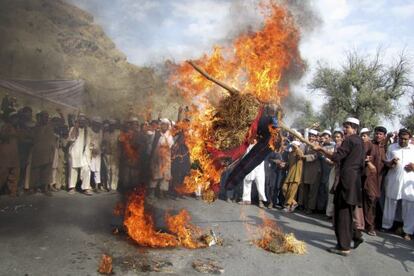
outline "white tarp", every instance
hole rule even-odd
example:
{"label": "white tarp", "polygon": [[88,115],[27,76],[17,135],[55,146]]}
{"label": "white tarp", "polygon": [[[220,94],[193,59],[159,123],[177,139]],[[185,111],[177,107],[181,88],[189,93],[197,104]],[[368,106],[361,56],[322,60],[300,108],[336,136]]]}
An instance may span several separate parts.
{"label": "white tarp", "polygon": [[15,92],[21,93],[45,100],[71,108],[78,109],[82,104],[84,89],[84,80],[0,80],[0,87],[2,87]]}

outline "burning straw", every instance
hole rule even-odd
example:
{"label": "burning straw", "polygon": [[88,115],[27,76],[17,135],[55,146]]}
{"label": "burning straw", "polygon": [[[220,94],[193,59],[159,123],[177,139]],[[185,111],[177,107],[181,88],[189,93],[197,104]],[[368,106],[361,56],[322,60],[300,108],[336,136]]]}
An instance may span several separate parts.
{"label": "burning straw", "polygon": [[257,115],[260,107],[260,104],[253,94],[232,94],[232,95],[224,98],[216,108],[211,131],[214,138],[214,143],[215,147],[221,150],[227,150],[239,146],[244,140],[252,122]]}
{"label": "burning straw", "polygon": [[249,93],[243,94],[236,89],[213,77],[193,62],[189,61],[187,62],[197,71],[207,79],[215,83],[229,92],[229,96],[224,97],[215,108],[215,113],[213,116],[211,132],[211,136],[214,140],[214,146],[221,150],[225,150],[239,146],[244,140],[251,123],[256,117],[260,107],[260,102],[254,95]]}
{"label": "burning straw", "polygon": [[285,234],[278,228],[274,222],[268,219],[265,219],[261,228],[261,238],[254,241],[256,245],[264,249],[273,253],[279,254],[286,253],[292,253],[302,255],[306,253],[306,246],[304,242],[296,239],[293,233]]}
{"label": "burning straw", "polygon": [[104,254],[103,253],[102,257],[98,270],[99,273],[105,275],[109,275],[113,273],[112,261],[112,257],[108,255]]}

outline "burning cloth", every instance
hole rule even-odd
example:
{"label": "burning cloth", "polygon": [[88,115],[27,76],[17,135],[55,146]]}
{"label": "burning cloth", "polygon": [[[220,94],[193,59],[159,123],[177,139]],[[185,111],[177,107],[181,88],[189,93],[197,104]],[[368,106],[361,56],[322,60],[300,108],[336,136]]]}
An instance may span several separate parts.
{"label": "burning cloth", "polygon": [[277,116],[271,114],[271,110],[268,106],[267,109],[260,119],[258,124],[257,133],[257,138],[258,142],[236,165],[233,169],[228,178],[225,185],[227,189],[233,189],[233,187],[241,183],[246,176],[247,175],[260,164],[263,162],[266,157],[274,148],[270,145],[272,136],[270,130],[269,132],[269,127],[274,128],[278,128],[278,120]]}

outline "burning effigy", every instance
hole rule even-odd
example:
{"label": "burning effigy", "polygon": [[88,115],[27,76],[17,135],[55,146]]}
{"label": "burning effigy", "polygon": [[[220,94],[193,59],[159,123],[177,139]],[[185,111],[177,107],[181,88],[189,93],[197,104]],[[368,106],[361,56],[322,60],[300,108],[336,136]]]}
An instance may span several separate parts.
{"label": "burning effigy", "polygon": [[[171,75],[170,82],[181,91],[182,96],[191,106],[190,112],[191,116],[186,143],[189,149],[191,159],[196,165],[184,181],[183,185],[176,190],[182,193],[192,193],[201,191],[205,200],[210,202],[214,200],[218,190],[220,178],[223,168],[220,164],[220,158],[229,157],[234,161],[240,159],[246,151],[250,139],[257,134],[260,127],[261,119],[266,116],[272,119],[264,128],[268,133],[260,144],[260,149],[252,151],[251,155],[265,155],[266,151],[279,149],[282,143],[280,134],[281,104],[282,99],[287,96],[289,84],[289,74],[304,67],[298,48],[300,33],[293,17],[284,5],[279,5],[274,1],[268,1],[260,4],[264,18],[263,26],[259,30],[245,33],[234,39],[230,46],[216,46],[211,55],[205,55],[199,59],[183,63],[177,66]],[[245,172],[241,170],[233,170],[240,173],[232,178],[238,179],[243,176]],[[244,88],[238,91],[234,86]]]}
{"label": "burning effigy", "polygon": [[[285,7],[271,1],[261,4],[264,20],[263,27],[256,31],[243,34],[236,38],[230,46],[215,47],[211,55],[205,55],[197,60],[188,61],[174,67],[170,79],[170,84],[179,89],[183,98],[187,101],[189,121],[175,126],[185,133],[185,142],[188,148],[192,164],[192,169],[181,186],[175,189],[181,194],[201,193],[204,201],[213,202],[218,194],[220,179],[223,168],[221,162],[222,158],[230,158],[234,161],[239,159],[240,168],[233,169],[236,179],[242,177],[257,162],[261,162],[270,151],[281,149],[282,141],[281,129],[283,125],[280,120],[282,116],[281,101],[288,93],[289,82],[288,75],[304,65],[299,53],[298,46],[300,35],[293,17]],[[124,225],[129,236],[142,246],[155,247],[171,247],[182,246],[188,248],[203,248],[215,243],[214,236],[201,235],[200,229],[190,223],[190,216],[186,210],[182,210],[176,216],[166,215],[165,219],[168,231],[162,232],[155,229],[153,217],[144,211],[144,192],[138,192],[130,195],[125,211]],[[271,246],[266,242],[270,237],[279,242],[278,247],[289,248],[296,239],[291,235],[285,235],[281,232],[267,231],[256,244],[268,251]],[[253,137],[260,140],[247,156],[243,156]],[[234,86],[244,88],[238,91]],[[304,252],[300,248],[296,253]],[[294,249],[302,246],[294,245]],[[244,161],[250,158],[249,162]]]}

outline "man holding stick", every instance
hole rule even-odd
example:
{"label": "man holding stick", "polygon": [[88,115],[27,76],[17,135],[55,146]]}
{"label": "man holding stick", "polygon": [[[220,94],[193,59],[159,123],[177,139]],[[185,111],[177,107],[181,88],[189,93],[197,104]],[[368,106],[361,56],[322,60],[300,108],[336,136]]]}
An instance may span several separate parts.
{"label": "man holding stick", "polygon": [[354,248],[357,248],[363,241],[361,232],[354,227],[353,220],[353,212],[356,206],[361,204],[362,199],[361,180],[361,175],[364,165],[365,153],[362,139],[357,134],[359,126],[359,120],[355,118],[347,118],[343,124],[345,138],[341,146],[336,152],[332,153],[318,145],[313,146],[314,150],[320,152],[326,157],[336,163],[340,164],[340,176],[338,185],[334,189],[335,193],[334,200],[335,207],[334,214],[334,227],[337,240],[337,247],[327,249],[329,252],[345,256],[350,255],[351,241],[354,240]]}

